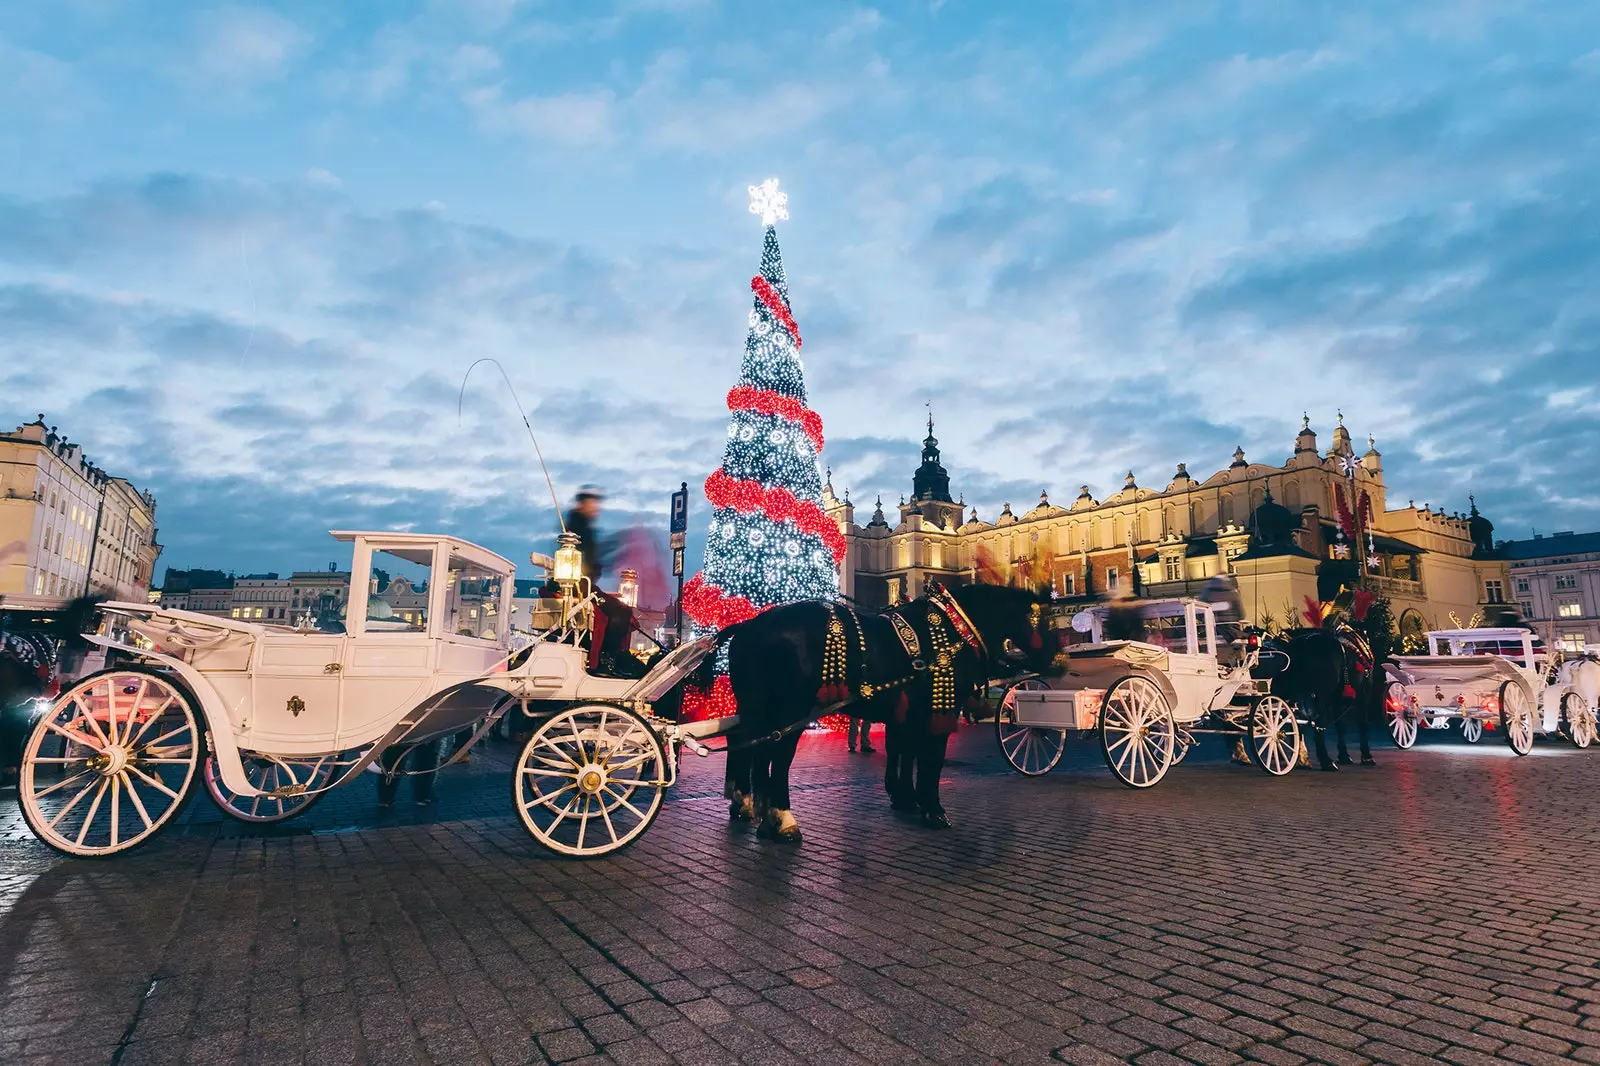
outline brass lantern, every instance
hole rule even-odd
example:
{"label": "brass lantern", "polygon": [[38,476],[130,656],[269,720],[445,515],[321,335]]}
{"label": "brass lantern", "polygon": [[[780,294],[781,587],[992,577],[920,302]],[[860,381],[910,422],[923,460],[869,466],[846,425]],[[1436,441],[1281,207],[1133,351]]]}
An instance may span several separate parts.
{"label": "brass lantern", "polygon": [[582,579],[582,556],[579,546],[580,538],[571,532],[563,532],[558,537],[558,547],[554,555],[554,579],[568,594]]}
{"label": "brass lantern", "polygon": [[618,589],[618,599],[631,608],[637,607],[639,592],[638,575],[636,571],[631,569],[625,569],[621,571]]}

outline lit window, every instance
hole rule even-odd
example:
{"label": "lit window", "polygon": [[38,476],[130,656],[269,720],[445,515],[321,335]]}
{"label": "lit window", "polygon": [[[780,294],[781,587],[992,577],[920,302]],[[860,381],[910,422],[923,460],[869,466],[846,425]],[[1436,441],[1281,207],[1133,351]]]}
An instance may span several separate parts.
{"label": "lit window", "polygon": [[232,610],[231,616],[236,619],[240,618],[241,612],[240,608],[235,607]]}
{"label": "lit window", "polygon": [[1568,601],[1560,604],[1558,608],[1558,616],[1562,618],[1577,618],[1583,616],[1581,604],[1575,601]]}
{"label": "lit window", "polygon": [[1586,639],[1584,634],[1578,633],[1569,633],[1562,636],[1562,645],[1567,652],[1581,653],[1586,650]]}

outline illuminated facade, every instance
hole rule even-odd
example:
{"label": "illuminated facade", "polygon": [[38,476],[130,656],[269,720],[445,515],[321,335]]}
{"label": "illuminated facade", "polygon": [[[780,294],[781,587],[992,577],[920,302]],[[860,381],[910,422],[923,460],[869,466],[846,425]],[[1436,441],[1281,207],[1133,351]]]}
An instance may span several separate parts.
{"label": "illuminated facade", "polygon": [[1067,507],[1052,503],[1046,491],[1027,512],[1014,513],[1009,502],[991,523],[952,497],[931,418],[912,492],[891,521],[880,502],[866,523],[858,525],[848,492],[838,499],[830,482],[824,489],[824,506],[846,534],[848,549],[841,571],[842,592],[866,606],[877,607],[920,595],[929,580],[962,584],[987,569],[991,580],[1050,587],[1064,601],[1130,594],[1148,598],[1190,594],[1221,573],[1237,577],[1246,613],[1256,623],[1297,618],[1306,595],[1327,599],[1356,578],[1356,562],[1338,557],[1335,486],[1352,486],[1340,459],[1354,466],[1353,489],[1371,500],[1375,564],[1368,581],[1388,595],[1404,631],[1447,627],[1511,608],[1504,563],[1493,550],[1492,525],[1478,513],[1451,514],[1413,503],[1390,509],[1380,453],[1371,439],[1359,455],[1341,419],[1325,452],[1306,419],[1283,464],[1253,463],[1237,448],[1229,465],[1199,480],[1181,462],[1163,488],[1143,487],[1130,470],[1120,491],[1096,500],[1085,485]]}

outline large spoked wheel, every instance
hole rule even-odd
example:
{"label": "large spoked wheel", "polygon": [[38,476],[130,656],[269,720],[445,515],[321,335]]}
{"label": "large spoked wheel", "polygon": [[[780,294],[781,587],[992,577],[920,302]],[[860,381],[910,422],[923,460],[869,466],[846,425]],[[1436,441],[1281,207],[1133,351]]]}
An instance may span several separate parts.
{"label": "large spoked wheel", "polygon": [[658,736],[638,714],[620,706],[588,704],[562,710],[539,725],[521,753],[512,784],[513,802],[524,825],[537,841],[559,854],[590,858],[618,850],[637,840],[660,812],[667,775],[667,757]]}
{"label": "large spoked wheel", "polygon": [[1129,788],[1146,788],[1158,783],[1173,763],[1177,729],[1170,706],[1160,688],[1147,677],[1133,675],[1117,681],[1107,693],[1103,702],[1100,727],[1102,747],[1108,767]]}
{"label": "large spoked wheel", "polygon": [[212,799],[225,814],[240,821],[251,823],[268,823],[284,821],[304,813],[319,800],[336,766],[336,755],[309,757],[274,756],[242,750],[240,755],[247,780],[266,795],[245,796],[232,792],[223,781],[214,756],[207,758],[204,769],[205,786]]}
{"label": "large spoked wheel", "polygon": [[1501,719],[1508,744],[1517,756],[1525,756],[1532,751],[1534,736],[1534,720],[1531,702],[1521,687],[1513,682],[1506,682],[1502,687],[1500,693]]}
{"label": "large spoked wheel", "polygon": [[19,786],[19,801],[29,829],[52,849],[78,857],[106,857],[143,845],[180,813],[198,784],[206,747],[201,719],[187,695],[170,679],[152,671],[124,667],[87,676],[62,695],[36,724],[24,749]]}
{"label": "large spoked wheel", "polygon": [[1404,685],[1398,682],[1391,682],[1387,691],[1387,709],[1391,733],[1397,748],[1410,749],[1416,743],[1419,727],[1419,718],[1411,704],[1411,698]]}
{"label": "large spoked wheel", "polygon": [[1030,679],[1008,688],[997,706],[995,725],[996,738],[1003,755],[1015,771],[1030,776],[1039,776],[1047,773],[1058,764],[1064,751],[1066,731],[1016,725],[1016,696],[1017,691],[1042,691],[1048,687],[1038,679]]}
{"label": "large spoked wheel", "polygon": [[1283,698],[1269,695],[1256,702],[1251,711],[1248,725],[1249,741],[1247,749],[1252,761],[1261,769],[1274,776],[1285,776],[1296,767],[1300,745],[1300,729],[1294,708]]}
{"label": "large spoked wheel", "polygon": [[1568,736],[1580,750],[1589,747],[1596,738],[1597,726],[1595,710],[1586,705],[1582,697],[1576,693],[1569,693],[1563,697],[1562,706]]}
{"label": "large spoked wheel", "polygon": [[1474,718],[1466,718],[1461,721],[1460,731],[1462,740],[1470,744],[1477,744],[1483,736],[1484,728],[1482,720]]}

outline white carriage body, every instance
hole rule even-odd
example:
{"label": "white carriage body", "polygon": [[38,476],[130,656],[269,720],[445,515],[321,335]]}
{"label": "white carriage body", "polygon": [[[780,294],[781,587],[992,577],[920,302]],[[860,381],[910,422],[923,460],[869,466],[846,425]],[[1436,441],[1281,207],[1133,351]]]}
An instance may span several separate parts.
{"label": "white carriage body", "polygon": [[1594,708],[1600,697],[1600,665],[1583,660],[1561,664],[1551,677],[1549,655],[1532,632],[1516,628],[1479,628],[1426,632],[1429,655],[1396,656],[1386,667],[1391,685],[1399,684],[1412,711],[1427,723],[1441,728],[1452,718],[1498,723],[1503,693],[1507,684],[1516,685],[1537,711],[1536,728],[1543,733],[1555,733],[1561,726],[1564,701],[1575,696],[1585,708]]}
{"label": "white carriage body", "polygon": [[[140,603],[114,602],[103,605],[137,638],[89,637],[103,647],[159,665],[178,675],[199,702],[208,726],[218,770],[228,789],[245,796],[256,794],[242,767],[240,751],[283,757],[321,756],[448,735],[481,721],[508,696],[522,701],[607,702],[641,707],[660,697],[700,661],[706,649],[692,641],[674,650],[643,679],[600,678],[587,673],[587,649],[570,640],[539,640],[511,667],[519,651],[508,624],[498,626],[492,638],[454,632],[464,575],[483,579],[494,595],[483,608],[509,620],[516,567],[497,553],[449,535],[334,530],[335,539],[353,544],[349,605],[367,604],[374,551],[429,568],[427,609],[417,623],[369,616],[366,609],[348,609],[343,633],[217,617]],[[727,727],[727,722],[681,727],[689,738]]]}
{"label": "white carriage body", "polygon": [[1042,691],[1016,692],[1017,725],[1042,728],[1088,730],[1096,728],[1102,700],[1113,683],[1131,674],[1147,677],[1160,689],[1171,707],[1174,720],[1182,726],[1197,723],[1214,710],[1228,706],[1237,695],[1256,692],[1246,662],[1233,667],[1224,666],[1218,653],[1215,605],[1188,598],[1144,601],[1136,605],[1147,626],[1147,640],[1103,640],[1105,607],[1083,610],[1073,622],[1091,634],[1091,642],[1067,647],[1067,672]]}

